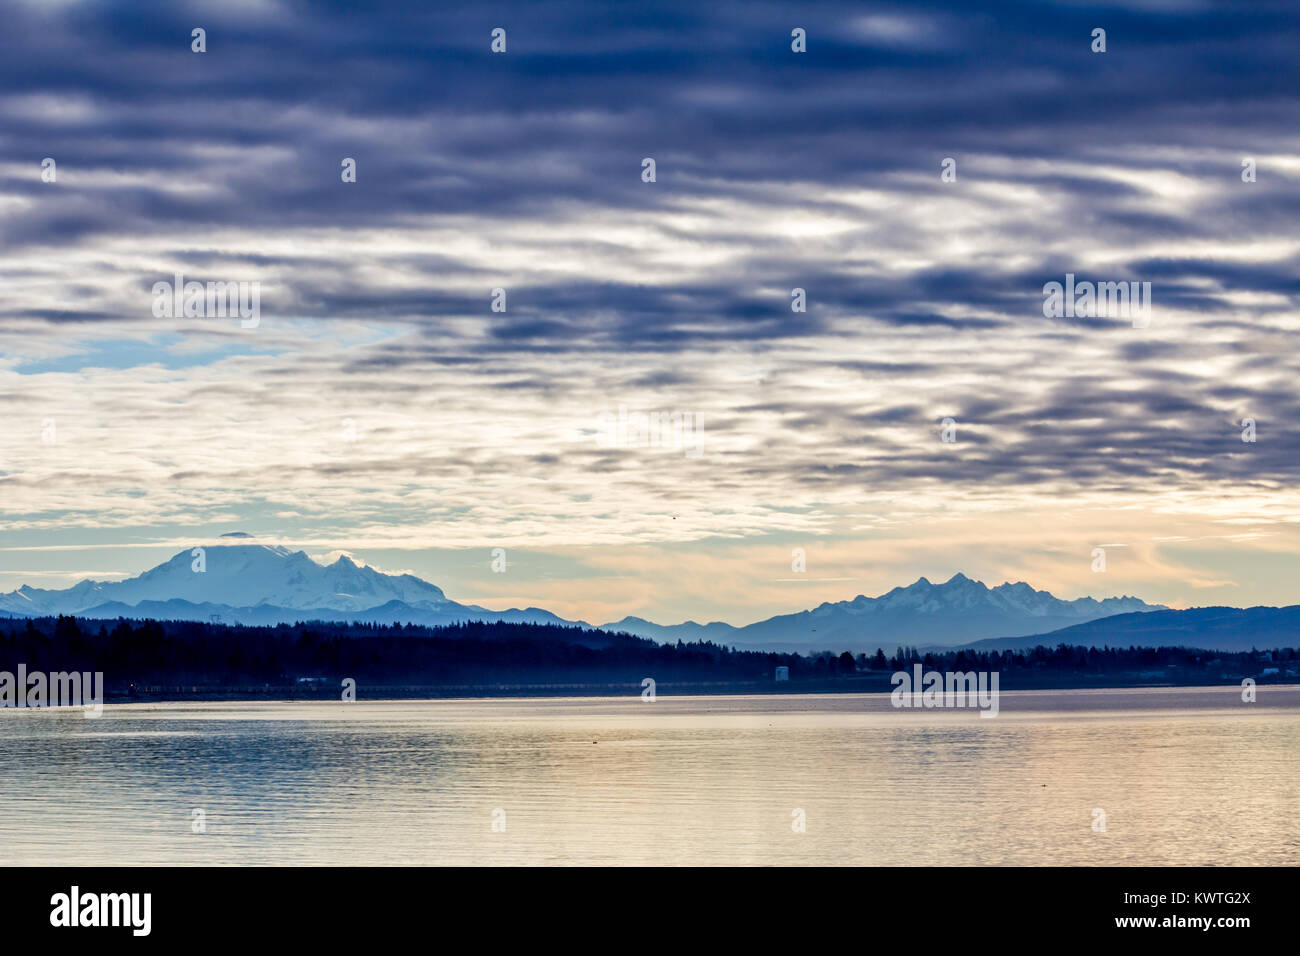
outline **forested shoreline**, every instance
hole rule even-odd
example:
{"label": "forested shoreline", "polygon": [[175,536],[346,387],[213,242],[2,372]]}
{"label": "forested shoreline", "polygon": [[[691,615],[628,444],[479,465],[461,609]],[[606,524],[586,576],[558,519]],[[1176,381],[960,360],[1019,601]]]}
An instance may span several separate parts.
{"label": "forested shoreline", "polygon": [[[888,690],[890,674],[917,664],[939,671],[999,671],[1003,688],[1053,686],[1115,686],[1146,683],[1211,684],[1251,679],[1280,682],[1296,676],[1300,655],[1294,647],[1229,653],[1179,648],[1038,647],[1031,650],[979,652],[960,650],[923,653],[914,648],[879,649],[874,655],[827,652],[803,654],[740,650],[708,642],[663,644],[631,635],[552,625],[475,622],[439,627],[312,622],[264,627],[181,621],[102,621],[62,616],[0,620],[0,670],[87,671],[103,672],[110,696],[127,696],[161,688],[188,692],[235,693],[293,688],[295,693],[336,695],[341,681],[350,679],[374,688],[495,688],[531,693],[563,688],[638,686],[645,677],[682,687],[793,690]],[[788,668],[789,681],[773,680],[778,667]]]}

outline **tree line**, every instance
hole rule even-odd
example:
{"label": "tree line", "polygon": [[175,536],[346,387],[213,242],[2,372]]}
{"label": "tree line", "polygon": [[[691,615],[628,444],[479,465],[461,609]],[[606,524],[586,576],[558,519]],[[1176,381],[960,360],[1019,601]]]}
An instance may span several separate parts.
{"label": "tree line", "polygon": [[663,681],[772,681],[777,666],[789,667],[790,681],[880,677],[921,664],[926,671],[1001,671],[1005,686],[1018,675],[1028,678],[1052,675],[1167,674],[1174,678],[1252,676],[1273,666],[1282,674],[1297,667],[1296,648],[1241,652],[1218,652],[1174,647],[1140,648],[1066,646],[997,651],[950,650],[921,652],[911,646],[854,655],[846,651],[804,654],[741,650],[709,642],[662,644],[634,635],[547,624],[469,622],[445,626],[319,622],[256,626],[181,621],[135,620],[98,621],[64,616],[0,620],[0,670],[14,671],[20,662],[30,671],[102,671],[109,687],[166,683],[205,685],[291,684],[303,678],[352,678],[375,682],[413,684],[470,684],[492,682],[637,682],[647,675]]}

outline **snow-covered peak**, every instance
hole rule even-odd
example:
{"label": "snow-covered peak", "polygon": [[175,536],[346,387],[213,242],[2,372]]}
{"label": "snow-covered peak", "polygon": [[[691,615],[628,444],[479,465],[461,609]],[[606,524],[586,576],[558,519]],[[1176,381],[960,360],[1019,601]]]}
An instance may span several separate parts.
{"label": "snow-covered peak", "polygon": [[447,603],[443,590],[410,574],[391,575],[360,565],[344,555],[327,567],[314,561],[305,553],[272,544],[215,545],[179,552],[170,559],[134,578],[116,582],[84,581],[69,589],[54,591],[26,588],[0,597],[0,609],[40,613],[73,613],[112,601],[133,606],[143,601],[181,600],[238,607],[269,605],[292,609],[366,610],[391,601],[426,605]]}
{"label": "snow-covered peak", "polygon": [[1027,617],[1060,616],[1084,619],[1107,614],[1149,609],[1153,606],[1134,598],[1107,598],[1101,601],[1088,597],[1068,601],[1057,598],[1048,592],[1037,590],[1024,582],[1004,583],[992,588],[958,571],[941,584],[934,584],[924,575],[908,586],[895,588],[876,598],[859,597],[850,602],[821,605],[817,610],[825,614],[848,608],[854,613],[888,613],[905,611],[928,615],[940,615],[955,612],[981,612],[1017,615]]}

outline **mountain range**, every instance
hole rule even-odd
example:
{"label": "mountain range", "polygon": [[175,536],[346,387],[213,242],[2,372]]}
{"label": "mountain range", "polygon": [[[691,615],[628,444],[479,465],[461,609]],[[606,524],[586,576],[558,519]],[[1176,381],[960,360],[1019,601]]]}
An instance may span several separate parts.
{"label": "mountain range", "polygon": [[606,626],[661,641],[711,640],[736,646],[801,650],[840,647],[856,652],[903,643],[952,646],[983,638],[1041,634],[1080,623],[1119,614],[1164,609],[1131,596],[1065,601],[1022,582],[1002,584],[992,588],[959,573],[937,585],[922,577],[907,587],[897,587],[875,598],[860,595],[849,601],[822,604],[813,609],[774,617],[739,628],[720,622],[702,625],[691,622],[666,627],[636,618],[627,618]]}
{"label": "mountain range", "polygon": [[[0,596],[0,613],[12,616],[75,615],[91,619],[149,618],[263,625],[311,620],[438,625],[474,620],[595,626],[584,621],[569,621],[538,607],[497,611],[450,600],[440,588],[411,574],[387,574],[343,556],[328,565],[316,562],[304,552],[255,543],[232,543],[179,554],[138,576],[119,581],[84,580],[67,589],[21,588]],[[633,616],[599,626],[603,630],[627,632],[661,642],[706,640],[746,648],[802,651],[832,648],[857,652],[900,644],[953,646],[983,639],[1039,635],[1121,615],[1168,610],[1133,597],[1064,600],[1020,582],[991,587],[958,573],[939,585],[924,578],[876,597],[859,596],[739,627],[724,623],[662,625]]]}

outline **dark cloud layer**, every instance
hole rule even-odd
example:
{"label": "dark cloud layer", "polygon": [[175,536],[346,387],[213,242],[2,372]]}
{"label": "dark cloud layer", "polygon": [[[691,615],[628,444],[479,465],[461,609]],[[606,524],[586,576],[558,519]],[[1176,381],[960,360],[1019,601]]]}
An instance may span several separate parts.
{"label": "dark cloud layer", "polygon": [[[263,310],[298,320],[400,325],[408,332],[330,354],[295,354],[258,374],[300,384],[335,370],[335,387],[396,394],[453,368],[463,389],[514,395],[543,409],[627,390],[709,407],[717,435],[778,429],[754,458],[734,451],[739,472],[775,485],[904,486],[917,482],[1081,485],[1285,481],[1300,476],[1292,325],[1300,268],[1292,241],[1300,198],[1295,121],[1300,75],[1300,20],[1292,2],[1076,4],[827,3],[493,4],[31,4],[9,8],[0,48],[0,249],[16,262],[103,253],[89,274],[62,275],[62,293],[0,306],[7,328],[109,326],[142,316],[126,309],[179,266],[198,279],[245,269],[267,276]],[[1069,272],[1091,279],[1151,281],[1163,320],[1144,338],[1123,318],[1044,319],[1041,287]],[[794,215],[848,222],[836,231],[782,234],[777,226]],[[884,390],[862,398],[817,388],[824,375],[845,376]],[[932,447],[943,414],[962,424],[962,454]],[[577,446],[562,458],[580,469],[605,467],[607,451]],[[399,240],[431,230],[466,241],[417,251]],[[436,472],[449,463],[394,452],[394,470]],[[1267,422],[1256,445],[1233,444],[1246,414]],[[322,476],[375,466],[365,461],[303,467]],[[487,311],[489,289],[509,287],[509,312]],[[59,159],[57,190],[39,180],[43,156]],[[357,158],[358,183],[340,186],[339,161]],[[1259,182],[1242,183],[1240,159],[1258,157]],[[789,293],[806,288],[810,310],[794,319]],[[491,29],[508,30],[508,54],[489,52]],[[958,183],[939,182],[942,158],[958,159]],[[189,52],[192,27],[207,29],[207,54]],[[791,28],[807,29],[808,53],[790,52]],[[562,460],[529,447],[519,458],[538,466]],[[1107,29],[1107,53],[1089,51],[1092,28]],[[657,159],[657,183],[639,179],[644,156]],[[1271,258],[1232,253],[1274,241]],[[165,248],[117,254],[161,238]]]}

